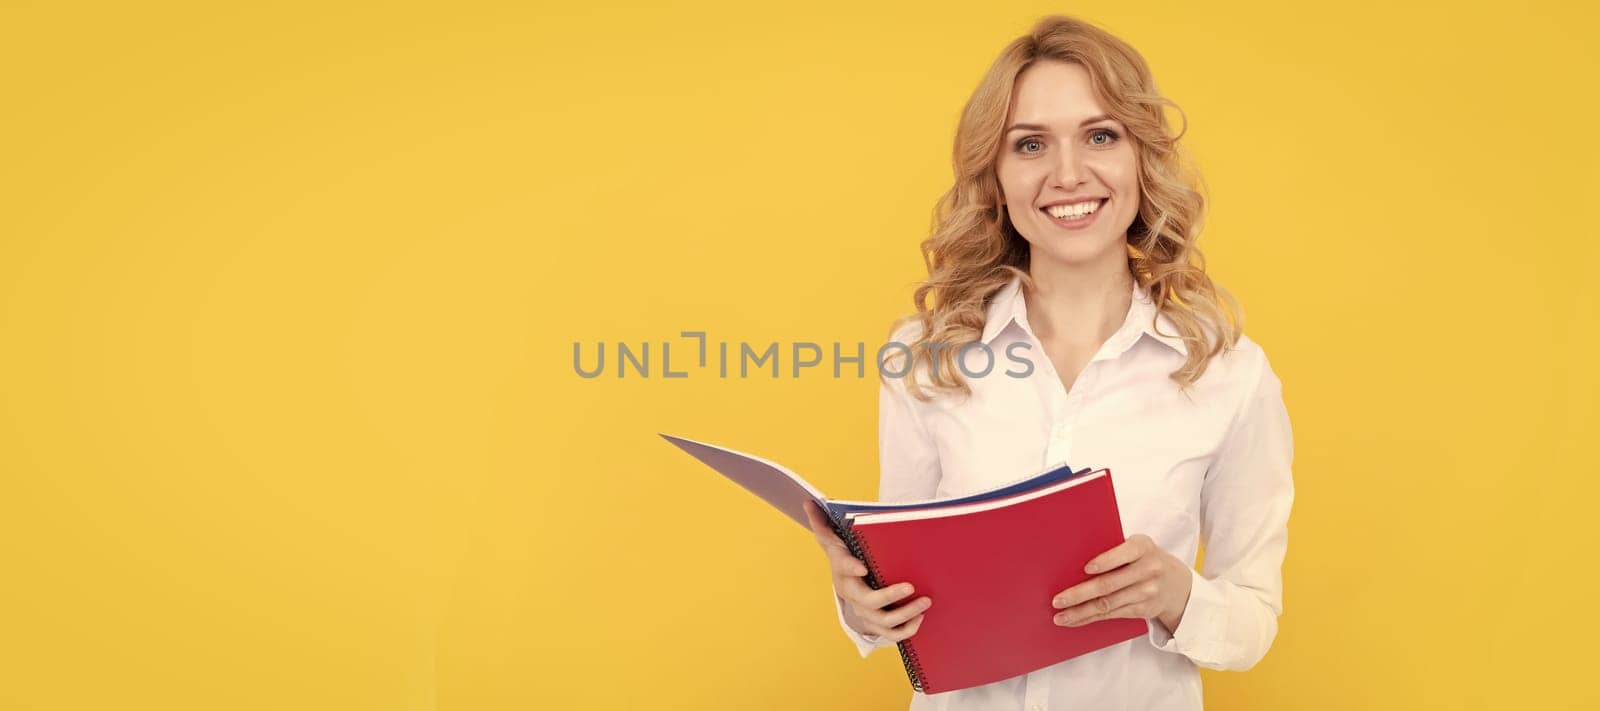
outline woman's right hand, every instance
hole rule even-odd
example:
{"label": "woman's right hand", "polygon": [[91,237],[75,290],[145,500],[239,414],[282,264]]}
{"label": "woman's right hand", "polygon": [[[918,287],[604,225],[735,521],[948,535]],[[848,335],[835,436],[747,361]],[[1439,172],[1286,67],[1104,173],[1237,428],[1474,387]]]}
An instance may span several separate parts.
{"label": "woman's right hand", "polygon": [[813,500],[803,503],[811,529],[829,561],[835,591],[845,603],[843,610],[847,624],[862,635],[876,635],[887,641],[898,642],[915,635],[923,620],[923,612],[931,606],[931,600],[925,596],[891,609],[884,608],[911,595],[914,591],[911,583],[900,583],[873,590],[865,580],[868,570],[864,563],[851,555],[847,546],[832,529],[825,515]]}

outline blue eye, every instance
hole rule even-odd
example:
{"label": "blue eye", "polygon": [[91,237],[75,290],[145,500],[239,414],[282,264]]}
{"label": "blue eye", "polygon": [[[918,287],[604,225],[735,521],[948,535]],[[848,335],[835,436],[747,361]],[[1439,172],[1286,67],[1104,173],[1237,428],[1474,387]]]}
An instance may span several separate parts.
{"label": "blue eye", "polygon": [[[1107,147],[1120,140],[1120,135],[1114,130],[1101,128],[1092,132],[1090,138],[1090,145],[1098,147]],[[1020,153],[1030,155],[1040,153],[1043,149],[1043,142],[1036,136],[1029,136],[1018,141],[1014,146],[1014,150]],[[1040,147],[1031,150],[1026,147],[1036,144]]]}

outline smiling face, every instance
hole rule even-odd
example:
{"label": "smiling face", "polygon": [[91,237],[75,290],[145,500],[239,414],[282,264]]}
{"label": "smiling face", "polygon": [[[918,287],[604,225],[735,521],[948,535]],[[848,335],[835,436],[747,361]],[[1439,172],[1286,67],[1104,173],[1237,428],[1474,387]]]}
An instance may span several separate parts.
{"label": "smiling face", "polygon": [[1029,244],[1034,264],[1048,260],[1076,266],[1126,259],[1126,233],[1138,211],[1139,201],[1137,154],[1123,125],[1108,117],[1092,90],[1088,73],[1081,65],[1053,60],[1041,60],[1027,67],[1017,78],[996,169],[1010,221]]}

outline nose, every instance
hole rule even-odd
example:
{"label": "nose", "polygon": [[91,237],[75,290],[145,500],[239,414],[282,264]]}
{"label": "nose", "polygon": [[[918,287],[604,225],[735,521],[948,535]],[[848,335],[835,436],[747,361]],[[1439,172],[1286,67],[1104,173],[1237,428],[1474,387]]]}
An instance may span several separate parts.
{"label": "nose", "polygon": [[1086,170],[1082,161],[1082,152],[1070,146],[1064,146],[1057,154],[1052,176],[1057,186],[1070,192],[1076,187],[1084,183]]}

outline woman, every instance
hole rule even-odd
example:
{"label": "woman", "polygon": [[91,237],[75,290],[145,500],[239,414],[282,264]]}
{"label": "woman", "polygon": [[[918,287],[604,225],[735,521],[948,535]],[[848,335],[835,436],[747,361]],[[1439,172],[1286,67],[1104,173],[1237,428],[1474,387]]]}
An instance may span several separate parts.
{"label": "woman", "polygon": [[[922,244],[931,273],[914,295],[917,311],[892,332],[894,340],[913,346],[910,376],[904,364],[884,364],[880,401],[880,499],[908,501],[973,493],[1029,476],[1061,462],[1113,470],[1126,541],[1089,562],[1089,581],[1040,600],[1018,600],[1068,627],[1116,617],[1147,619],[1149,635],[1004,681],[944,694],[913,696],[911,709],[1199,709],[1203,703],[1198,667],[1245,671],[1263,658],[1276,634],[1293,486],[1291,429],[1277,377],[1260,347],[1241,333],[1239,309],[1207,275],[1197,247],[1204,198],[1181,169],[1178,147],[1147,66],[1137,51],[1102,30],[1072,18],[1052,15],[1006,48],[969,100],[960,121],[954,153],[956,183],[939,204],[934,234]],[[811,525],[830,561],[841,623],[863,655],[913,636],[938,601],[916,596],[911,580],[869,589],[865,571],[813,507]],[[1204,570],[1192,568],[1202,534],[1205,542]]]}

